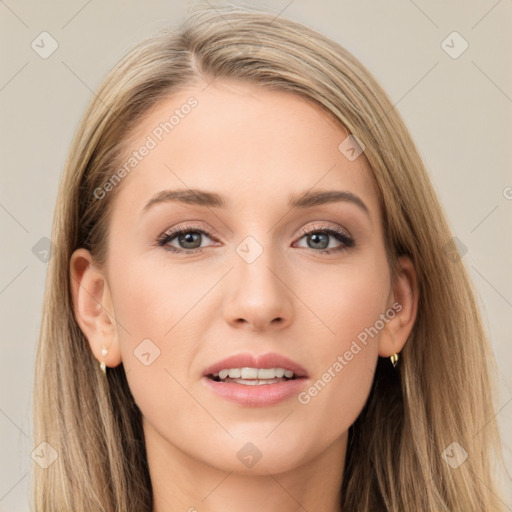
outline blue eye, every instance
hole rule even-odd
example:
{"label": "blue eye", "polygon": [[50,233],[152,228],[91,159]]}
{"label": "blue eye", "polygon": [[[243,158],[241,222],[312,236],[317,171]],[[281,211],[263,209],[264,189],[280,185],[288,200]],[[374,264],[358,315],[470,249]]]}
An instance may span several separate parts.
{"label": "blue eye", "polygon": [[[355,246],[355,241],[344,231],[330,227],[325,227],[304,232],[303,236],[300,238],[308,237],[308,242],[312,242],[314,244],[320,245],[320,247],[308,247],[316,252],[323,253],[329,253],[341,251]],[[330,243],[330,238],[334,238],[340,242],[342,246],[329,248]]]}
{"label": "blue eye", "polygon": [[[157,240],[157,245],[163,247],[167,250],[174,253],[183,253],[187,254],[203,252],[203,247],[201,243],[203,236],[211,239],[211,233],[196,227],[183,227],[169,230],[160,235]],[[308,237],[308,249],[316,253],[328,253],[339,252],[355,246],[355,240],[343,230],[333,227],[322,227],[303,232],[303,236],[299,240]],[[331,239],[335,238],[342,246],[334,247],[329,247]],[[175,240],[181,246],[180,248],[169,244]]]}

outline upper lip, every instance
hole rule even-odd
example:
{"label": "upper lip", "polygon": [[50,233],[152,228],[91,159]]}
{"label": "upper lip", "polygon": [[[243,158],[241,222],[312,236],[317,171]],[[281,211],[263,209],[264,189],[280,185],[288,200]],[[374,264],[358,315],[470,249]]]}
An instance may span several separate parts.
{"label": "upper lip", "polygon": [[297,378],[308,376],[307,372],[301,365],[286,357],[277,353],[270,353],[255,355],[248,353],[240,353],[219,361],[206,368],[204,372],[204,376],[212,375],[218,373],[223,369],[240,368],[247,367],[260,369],[279,368],[287,369],[293,371]]}

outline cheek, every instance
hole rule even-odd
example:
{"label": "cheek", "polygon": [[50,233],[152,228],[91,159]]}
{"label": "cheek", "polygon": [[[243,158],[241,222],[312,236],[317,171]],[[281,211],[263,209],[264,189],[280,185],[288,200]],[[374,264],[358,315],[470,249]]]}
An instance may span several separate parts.
{"label": "cheek", "polygon": [[124,267],[130,271],[125,273],[120,269],[116,270],[112,279],[114,283],[115,293],[114,300],[116,315],[129,331],[138,337],[153,337],[164,342],[173,336],[175,327],[182,323],[187,323],[186,315],[197,305],[201,298],[214,283],[214,279],[202,278],[195,278],[192,273],[183,271],[179,266],[170,266],[150,264],[146,263],[142,261],[135,261],[131,264],[127,262]]}
{"label": "cheek", "polygon": [[313,416],[329,418],[329,423],[311,423],[313,430],[318,429],[316,433],[331,440],[344,431],[355,421],[368,398],[378,355],[378,342],[382,325],[381,316],[386,310],[386,303],[389,292],[388,274],[385,266],[370,263],[366,265],[356,266],[340,266],[337,270],[315,276],[315,287],[309,290],[309,294],[304,296],[307,285],[303,285],[303,296],[307,297],[307,306],[317,314],[321,321],[314,320],[317,330],[317,335],[310,329],[310,338],[316,340],[310,351],[310,357],[314,374],[310,386],[298,399],[303,408]]}
{"label": "cheek", "polygon": [[[178,383],[186,383],[190,377],[191,363],[201,350],[201,344],[204,340],[206,326],[211,320],[212,292],[222,273],[215,269],[205,267],[201,270],[193,270],[185,265],[167,263],[163,254],[155,258],[146,258],[142,256],[122,259],[123,264],[112,269],[111,275],[113,300],[116,318],[119,322],[118,330],[123,364],[134,399],[141,409],[152,408],[154,402],[159,403],[160,398],[169,398],[181,391]],[[185,413],[190,401],[185,400],[181,411]],[[157,407],[154,412],[157,416],[162,414],[162,410]],[[148,416],[152,415],[151,410],[146,410]],[[153,394],[158,390],[158,398]]]}
{"label": "cheek", "polygon": [[315,346],[315,350],[321,348],[332,355],[332,352],[346,350],[352,341],[368,328],[372,326],[386,310],[386,305],[390,290],[389,275],[387,271],[387,267],[381,264],[380,260],[368,258],[368,261],[358,261],[353,264],[343,263],[297,279],[300,288],[294,290],[310,311],[307,311],[308,316],[312,315],[310,325],[316,324],[321,341]]}

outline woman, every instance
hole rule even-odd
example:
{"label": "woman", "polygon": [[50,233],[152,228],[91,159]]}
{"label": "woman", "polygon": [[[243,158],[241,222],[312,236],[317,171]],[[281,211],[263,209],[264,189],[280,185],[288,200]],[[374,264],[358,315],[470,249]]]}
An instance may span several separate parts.
{"label": "woman", "polygon": [[36,371],[35,434],[45,462],[34,467],[34,502],[36,511],[320,510],[325,511],[498,511],[502,505],[494,482],[493,457],[502,454],[495,420],[494,361],[467,275],[421,159],[397,111],[371,74],[344,48],[307,27],[275,15],[225,7],[192,13],[177,30],[165,30],[137,46],[110,72],[86,112],[71,147],[58,198],[53,229],[57,252],[50,262]]}

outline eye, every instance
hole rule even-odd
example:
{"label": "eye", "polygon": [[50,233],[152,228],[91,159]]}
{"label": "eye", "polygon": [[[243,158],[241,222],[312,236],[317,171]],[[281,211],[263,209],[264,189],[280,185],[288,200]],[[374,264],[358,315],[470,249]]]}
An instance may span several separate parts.
{"label": "eye", "polygon": [[[201,240],[204,236],[210,238],[210,233],[201,228],[187,226],[180,228],[173,228],[163,233],[157,240],[157,244],[172,252],[181,253],[188,253],[201,252],[202,249]],[[179,246],[177,247],[169,244],[174,241]]]}
{"label": "eye", "polygon": [[[355,246],[355,240],[345,231],[336,227],[326,227],[318,227],[308,231],[304,230],[301,238],[306,238],[307,240],[308,248],[320,253],[329,253],[341,251],[351,247]],[[333,238],[342,244],[336,247],[332,247],[331,242]]]}
{"label": "eye", "polygon": [[[204,247],[201,242],[204,237],[212,239],[212,234],[204,229],[194,226],[183,226],[185,227],[172,228],[161,234],[157,240],[157,245],[171,252],[188,254],[202,252]],[[343,251],[355,245],[354,239],[345,231],[340,228],[329,226],[322,226],[309,230],[302,230],[303,236],[298,240],[307,239],[307,248],[317,253],[330,253]],[[338,246],[333,247],[331,242],[339,241]]]}

